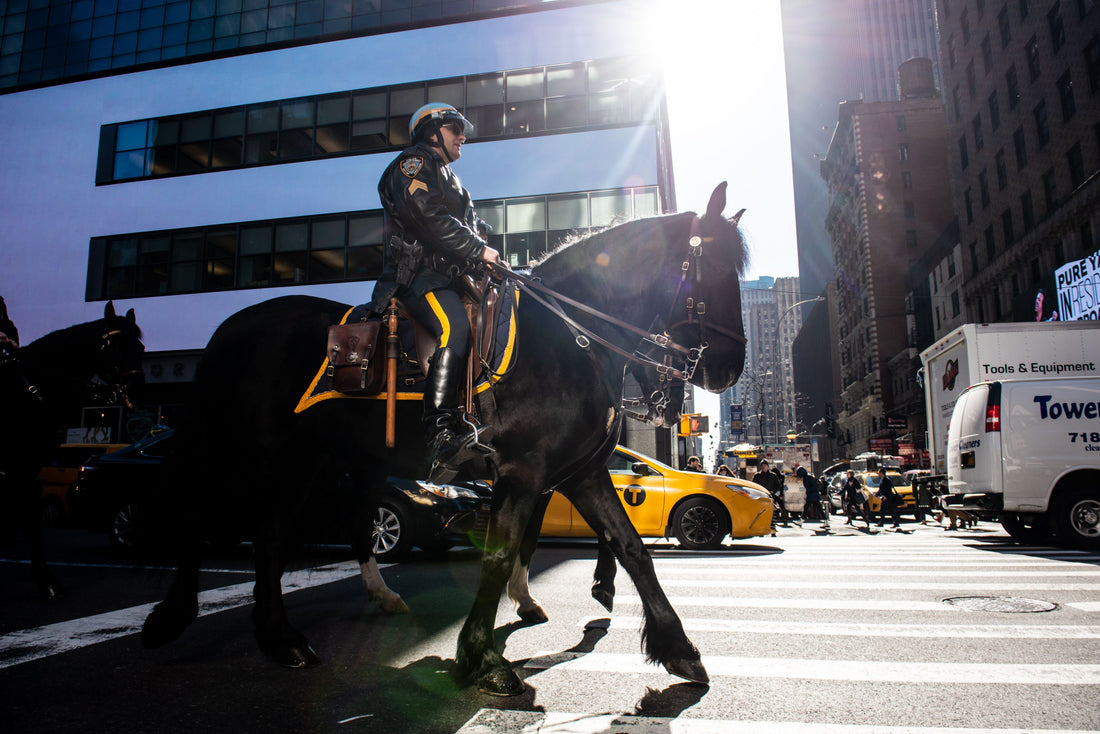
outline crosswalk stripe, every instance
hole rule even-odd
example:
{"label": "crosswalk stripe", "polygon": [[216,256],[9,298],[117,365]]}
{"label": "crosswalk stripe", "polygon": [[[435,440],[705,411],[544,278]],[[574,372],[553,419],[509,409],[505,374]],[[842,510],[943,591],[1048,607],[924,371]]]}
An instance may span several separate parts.
{"label": "crosswalk stripe", "polygon": [[[702,661],[712,679],[719,676],[782,679],[917,683],[1007,685],[1100,685],[1100,664],[1041,664],[906,662],[856,660],[823,660],[799,658],[765,658],[718,656],[703,656]],[[533,657],[523,666],[527,669],[630,674],[665,672],[661,668],[648,664],[640,654],[591,653],[556,653]]]}
{"label": "crosswalk stripe", "polygon": [[[669,602],[677,609],[692,607],[722,607],[778,609],[810,609],[890,611],[960,612],[960,608],[937,602],[914,600],[876,600],[854,599],[722,597],[697,597],[678,596],[669,598]],[[616,594],[616,606],[641,603],[640,597],[633,595]]]}
{"label": "crosswalk stripe", "polygon": [[[1055,640],[1064,639],[1100,639],[1100,626],[1078,625],[962,625],[845,623],[807,622],[694,618],[681,618],[685,631],[777,634],[784,635],[937,638],[990,638]],[[633,630],[641,628],[643,617],[612,615],[611,627]],[[577,627],[584,627],[590,624],[593,618],[579,620]]]}
{"label": "crosswalk stripe", "polygon": [[[1018,568],[1056,570],[1061,568],[1090,570],[1094,573],[1100,573],[1092,563],[1055,559],[1045,559],[1010,561],[979,561],[963,562],[951,559],[921,560],[863,560],[847,558],[828,559],[806,558],[793,562],[797,568],[875,568],[879,567],[932,569],[938,568]],[[709,563],[705,564],[692,562],[654,564],[663,571],[672,570],[691,572],[708,573],[716,568],[772,570],[784,568],[793,564],[791,558],[783,562],[772,560],[736,558],[720,563]],[[972,554],[960,558],[973,559]]]}
{"label": "crosswalk stripe", "polygon": [[[906,567],[892,566],[888,569],[870,570],[859,568],[844,570],[833,568],[838,574],[845,573],[858,575],[862,577],[874,577],[883,576],[896,577],[903,573],[906,578],[929,576],[941,578],[963,577],[967,578],[982,577],[1041,577],[1045,578],[1068,576],[1100,579],[1100,570],[1078,570],[1050,568],[1041,570],[955,571],[931,570],[923,566]],[[698,569],[675,569],[675,575],[680,576],[704,575],[712,576],[717,572],[736,577],[753,574],[782,575],[820,575],[820,569],[800,566],[790,567],[766,568],[746,566]],[[660,567],[659,574],[671,573],[667,567]]]}
{"label": "crosswalk stripe", "polygon": [[1087,730],[1043,729],[928,727],[841,724],[780,721],[748,721],[634,716],[630,714],[542,712],[481,709],[455,734],[605,734],[610,731],[619,734],[1096,734]]}
{"label": "crosswalk stripe", "polygon": [[[124,609],[44,626],[19,630],[0,636],[0,669],[137,633],[155,604],[149,603]],[[357,562],[343,562],[315,568],[288,572],[282,577],[284,594],[341,580],[360,574]],[[199,617],[252,603],[253,581],[208,590],[199,594]]]}
{"label": "crosswalk stripe", "polygon": [[897,580],[870,581],[866,582],[843,580],[816,581],[808,580],[801,581],[761,580],[737,578],[733,579],[686,579],[661,577],[660,582],[665,589],[678,587],[703,588],[761,588],[813,590],[923,590],[948,591],[956,589],[968,591],[1089,591],[1100,592],[1100,583],[1044,583],[1040,582],[1024,583],[961,580],[948,584],[941,582],[912,582]]}

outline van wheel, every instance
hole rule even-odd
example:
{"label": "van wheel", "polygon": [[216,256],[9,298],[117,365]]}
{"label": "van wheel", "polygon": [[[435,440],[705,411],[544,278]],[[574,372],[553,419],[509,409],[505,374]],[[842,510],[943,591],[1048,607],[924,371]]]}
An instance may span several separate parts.
{"label": "van wheel", "polygon": [[1049,540],[1051,534],[1049,520],[1046,515],[1032,516],[1024,516],[1014,513],[1001,515],[1000,520],[1002,526],[1011,537],[1024,543],[1042,543]]}
{"label": "van wheel", "polygon": [[691,550],[710,550],[720,548],[723,540],[730,531],[730,520],[724,508],[714,500],[704,497],[695,497],[685,500],[675,511],[672,518],[672,530],[680,545]]}
{"label": "van wheel", "polygon": [[1082,487],[1074,487],[1062,494],[1056,504],[1055,525],[1058,538],[1060,542],[1071,546],[1091,549],[1100,548],[1100,494],[1095,490]]}

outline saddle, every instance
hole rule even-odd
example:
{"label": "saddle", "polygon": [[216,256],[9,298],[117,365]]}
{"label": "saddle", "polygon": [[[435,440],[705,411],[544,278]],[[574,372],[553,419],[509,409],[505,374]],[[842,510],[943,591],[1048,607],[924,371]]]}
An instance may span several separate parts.
{"label": "saddle", "polygon": [[[339,323],[329,327],[325,358],[321,369],[300,400],[295,412],[300,412],[322,400],[339,397],[358,398],[387,398],[387,362],[396,360],[398,399],[418,399],[422,397],[422,387],[436,343],[430,332],[408,314],[402,305],[397,302],[397,332],[393,347],[387,348],[388,327],[386,319],[359,305],[350,309]],[[488,280],[478,285],[468,276],[463,276],[461,294],[474,337],[468,357],[467,384],[467,405],[475,384],[486,384],[507,369],[513,344],[515,294]]]}

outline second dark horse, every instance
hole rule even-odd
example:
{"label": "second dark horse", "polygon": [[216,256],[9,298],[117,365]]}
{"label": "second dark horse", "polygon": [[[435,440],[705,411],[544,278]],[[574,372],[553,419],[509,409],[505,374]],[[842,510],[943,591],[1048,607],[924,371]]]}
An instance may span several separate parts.
{"label": "second dark horse", "polygon": [[[531,276],[561,295],[611,318],[607,319],[560,301],[541,303],[523,293],[518,312],[519,347],[512,370],[479,400],[484,416],[494,425],[495,465],[492,511],[476,599],[458,639],[455,673],[493,695],[518,695],[525,686],[493,643],[497,606],[524,543],[537,536],[544,496],[551,488],[564,494],[609,546],[636,585],[644,607],[643,647],[647,658],[686,680],[708,682],[700,657],[656,579],[653,564],[611,486],[604,464],[619,435],[624,374],[630,352],[653,345],[638,338],[635,328],[671,339],[675,368],[694,384],[715,392],[729,388],[739,377],[745,356],[738,280],[747,258],[736,220],[724,218],[725,183],[715,188],[704,216],[686,213],[636,220],[592,234],[556,251],[534,267]],[[192,421],[183,427],[179,477],[192,470],[187,486],[208,488],[219,498],[245,494],[242,504],[252,517],[256,570],[254,627],[261,649],[286,666],[308,666],[318,659],[305,638],[287,620],[280,590],[288,534],[311,488],[350,473],[360,485],[377,488],[356,497],[362,504],[347,516],[370,521],[384,475],[424,476],[426,466],[419,403],[399,405],[396,450],[384,447],[384,400],[328,400],[295,415],[294,406],[318,368],[328,328],[345,314],[347,305],[308,297],[287,297],[259,304],[230,317],[213,335],[200,366]],[[198,551],[185,557],[169,595],[146,620],[142,642],[155,647],[178,637],[197,614]],[[401,609],[404,602],[385,586],[370,555],[370,527],[359,527],[357,551],[369,594],[388,608]],[[231,462],[219,459],[230,442],[239,448]],[[566,312],[576,325],[566,324],[556,310]]]}

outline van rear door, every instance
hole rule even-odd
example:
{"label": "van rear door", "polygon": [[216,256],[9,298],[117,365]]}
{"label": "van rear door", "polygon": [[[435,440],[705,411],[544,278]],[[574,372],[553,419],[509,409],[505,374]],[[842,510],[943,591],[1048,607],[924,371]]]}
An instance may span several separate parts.
{"label": "van rear door", "polygon": [[1001,383],[980,383],[966,390],[956,402],[948,428],[948,471],[951,494],[978,494],[1003,492],[1003,465],[1001,459],[1001,434],[1000,429]]}

